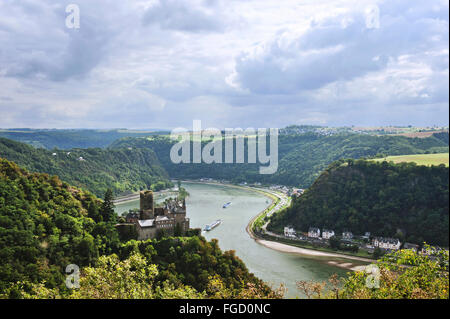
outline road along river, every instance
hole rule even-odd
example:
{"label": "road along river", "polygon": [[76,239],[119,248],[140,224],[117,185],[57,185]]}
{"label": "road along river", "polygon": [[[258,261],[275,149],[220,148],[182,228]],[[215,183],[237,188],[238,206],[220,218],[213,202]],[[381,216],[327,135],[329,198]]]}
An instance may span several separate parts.
{"label": "road along river", "polygon": [[[269,205],[267,197],[260,193],[254,191],[222,185],[191,183],[186,182],[181,185],[189,192],[189,196],[186,200],[187,214],[193,228],[202,228],[206,225],[218,219],[222,220],[222,224],[208,232],[202,232],[207,239],[218,238],[221,250],[235,250],[238,257],[242,259],[252,273],[277,288],[282,283],[288,288],[286,298],[304,297],[296,289],[295,282],[299,280],[311,280],[322,281],[327,280],[334,272],[341,276],[350,270],[342,268],[357,266],[365,263],[336,257],[299,255],[293,252],[283,252],[271,249],[259,244],[246,233],[246,228],[250,220]],[[130,209],[139,207],[139,200],[116,204],[116,210],[119,214]],[[223,203],[231,202],[230,206],[223,208]]]}

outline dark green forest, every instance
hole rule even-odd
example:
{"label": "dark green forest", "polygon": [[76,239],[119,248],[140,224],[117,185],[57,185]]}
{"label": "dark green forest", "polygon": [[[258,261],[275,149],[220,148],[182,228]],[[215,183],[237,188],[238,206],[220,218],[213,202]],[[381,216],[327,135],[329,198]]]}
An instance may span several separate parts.
{"label": "dark green forest", "polygon": [[61,181],[58,177],[46,174],[30,173],[11,162],[0,158],[0,296],[17,298],[37,284],[43,284],[45,288],[54,289],[62,296],[71,294],[64,286],[65,274],[65,267],[70,264],[76,264],[81,268],[89,266],[95,268],[99,257],[114,254],[124,261],[136,254],[142,256],[148,264],[156,265],[158,273],[152,285],[159,286],[183,287],[186,285],[200,292],[206,291],[206,295],[218,293],[215,291],[207,291],[213,279],[217,280],[234,296],[243,292],[249,283],[262,294],[271,294],[272,290],[260,280],[250,273],[243,262],[235,256],[233,251],[221,252],[217,241],[208,242],[193,229],[184,237],[171,237],[144,241],[121,241],[115,227],[116,219],[110,191],[106,193],[103,202],[90,193],[81,190]]}
{"label": "dark green forest", "polygon": [[345,230],[349,230],[358,235],[362,235],[366,232],[371,232],[372,236],[382,236],[397,237],[403,242],[405,241],[420,244],[424,242],[448,247],[449,242],[449,168],[443,165],[427,167],[409,163],[396,164],[385,162],[378,162],[359,160],[341,160],[330,165],[304,194],[293,201],[292,205],[284,211],[273,216],[268,226],[269,230],[278,231],[287,225],[293,225],[297,230],[308,231],[309,226],[332,229],[339,233]]}
{"label": "dark green forest", "polygon": [[[4,159],[0,159],[0,290],[4,291],[9,284],[19,281],[28,281],[32,282],[45,281],[51,288],[62,284],[64,276],[63,270],[68,264],[87,265],[93,263],[100,254],[110,253],[119,247],[119,239],[112,222],[108,222],[111,212],[106,210],[102,211],[101,202],[92,194],[70,186],[62,181],[57,177],[46,174],[30,173],[20,168],[15,164]],[[89,215],[94,215],[99,222],[95,222]]]}
{"label": "dark green forest", "polygon": [[111,149],[129,147],[151,149],[155,152],[163,166],[171,177],[193,179],[205,177],[228,180],[235,182],[260,182],[270,184],[280,184],[305,188],[309,187],[320,174],[331,162],[344,158],[350,158],[381,157],[385,155],[400,155],[448,152],[448,132],[440,135],[427,138],[410,138],[402,136],[377,136],[345,133],[329,136],[325,136],[313,133],[285,135],[279,135],[279,162],[278,171],[271,175],[259,175],[259,164],[189,164],[173,164],[170,159],[170,149],[175,142],[170,140],[167,136],[153,136],[149,138],[124,138],[112,143]]}
{"label": "dark green forest", "polygon": [[102,149],[98,148],[62,150],[57,149],[49,150],[39,148],[37,149],[25,144],[0,137],[0,156],[14,162],[30,171],[45,173],[58,176],[63,180],[73,185],[90,191],[98,196],[103,196],[107,189],[111,189],[117,195],[145,189],[158,190],[172,186],[167,173],[161,166],[154,152],[148,149]]}

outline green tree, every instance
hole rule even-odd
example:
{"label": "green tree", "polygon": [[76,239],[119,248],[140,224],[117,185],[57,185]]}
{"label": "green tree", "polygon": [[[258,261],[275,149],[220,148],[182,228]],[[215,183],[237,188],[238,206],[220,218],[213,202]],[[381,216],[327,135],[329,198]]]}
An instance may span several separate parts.
{"label": "green tree", "polygon": [[354,299],[449,299],[449,252],[442,250],[438,251],[430,250],[430,256],[421,254],[411,250],[400,250],[385,256],[372,266],[371,271],[357,271],[349,273],[342,280],[338,280],[336,275],[332,276],[328,282],[304,281],[297,282],[297,288],[309,298]]}
{"label": "green tree", "polygon": [[95,202],[91,202],[88,207],[88,216],[94,220],[96,222],[100,222],[103,220],[103,216],[101,215],[99,211],[98,206]]}
{"label": "green tree", "polygon": [[111,222],[115,222],[117,217],[114,210],[115,206],[113,202],[114,198],[113,194],[111,189],[108,189],[105,193],[104,200],[101,207],[101,214],[104,221]]}
{"label": "green tree", "polygon": [[329,240],[329,244],[332,249],[339,250],[341,247],[341,243],[340,239],[335,236],[332,236]]}
{"label": "green tree", "polygon": [[378,259],[383,255],[383,251],[378,247],[376,247],[373,252],[373,258]]}
{"label": "green tree", "polygon": [[384,256],[376,265],[379,270],[379,287],[372,288],[366,284],[368,276],[373,275],[366,272],[356,272],[352,274],[344,280],[342,290],[339,294],[340,298],[353,299],[357,298],[372,299],[449,299],[449,271],[448,266],[449,256],[448,251],[441,251],[431,256],[423,255],[411,250],[401,250]]}

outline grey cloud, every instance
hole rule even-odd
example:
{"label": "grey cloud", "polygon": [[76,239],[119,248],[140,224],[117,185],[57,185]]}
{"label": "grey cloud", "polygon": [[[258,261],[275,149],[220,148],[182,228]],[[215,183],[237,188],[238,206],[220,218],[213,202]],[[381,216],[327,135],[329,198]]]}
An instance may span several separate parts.
{"label": "grey cloud", "polygon": [[[305,33],[292,37],[292,32],[304,26],[293,18],[286,18],[275,9],[282,7],[282,13],[299,8],[290,2],[248,0],[244,2],[223,0],[161,1],[150,8],[142,9],[145,1],[77,0],[81,10],[81,30],[65,29],[65,5],[74,1],[31,0],[0,2],[0,126],[109,127],[162,127],[189,126],[194,118],[200,118],[210,125],[219,127],[282,126],[295,123],[335,125],[356,124],[448,124],[448,1],[385,1],[380,3],[380,29],[366,29],[364,14],[342,1],[348,13],[313,23]],[[255,54],[239,54],[255,42],[266,39],[272,34],[274,38]],[[311,16],[334,16],[326,12],[319,12],[313,2],[304,6]],[[300,13],[301,18],[307,19],[309,15]]]}
{"label": "grey cloud", "polygon": [[161,0],[156,4],[149,8],[145,13],[142,20],[144,25],[157,25],[164,29],[174,30],[197,33],[198,32],[216,32],[224,30],[224,25],[221,20],[217,16],[219,13],[217,11],[209,12],[205,8],[216,5],[213,1],[207,2],[207,6],[196,6],[194,1],[190,2],[184,2],[176,0]]}
{"label": "grey cloud", "polygon": [[11,3],[5,6],[4,14],[12,13],[20,14],[16,21],[23,21],[34,30],[23,30],[19,24],[4,26],[5,34],[0,37],[3,49],[0,56],[0,70],[3,69],[5,75],[11,77],[45,79],[52,81],[62,81],[67,79],[84,77],[106,57],[108,52],[108,45],[117,33],[100,14],[101,8],[97,8],[88,1],[79,1],[82,25],[80,29],[68,29],[65,25],[65,6],[69,1],[62,2],[57,5],[52,5],[50,1],[36,2],[27,1]]}
{"label": "grey cloud", "polygon": [[[414,2],[418,9],[409,1],[391,8],[391,2],[384,3],[380,8],[380,28],[367,28],[365,16],[360,12],[328,19],[311,27],[306,33],[287,44],[280,41],[278,36],[264,48],[263,53],[241,55],[236,61],[236,79],[243,89],[247,89],[256,94],[290,94],[302,91],[317,89],[336,81],[347,81],[366,74],[386,68],[390,58],[405,54],[417,54],[427,49],[436,50],[448,48],[448,19],[442,12],[449,10],[444,7],[432,10],[425,10],[423,15],[418,18],[414,13],[424,6],[418,1]],[[442,57],[436,57],[432,63],[436,66],[445,66],[445,62]],[[433,42],[433,36],[443,39],[437,44]],[[344,27],[342,23],[344,18],[349,18]],[[411,10],[404,10],[409,6],[413,6]],[[447,28],[439,28],[443,23]]]}

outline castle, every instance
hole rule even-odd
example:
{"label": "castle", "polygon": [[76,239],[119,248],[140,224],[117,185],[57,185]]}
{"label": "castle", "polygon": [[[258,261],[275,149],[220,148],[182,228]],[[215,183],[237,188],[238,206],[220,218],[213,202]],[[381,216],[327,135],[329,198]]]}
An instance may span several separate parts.
{"label": "castle", "polygon": [[144,240],[156,237],[158,233],[163,232],[167,235],[174,235],[176,227],[183,235],[189,228],[189,218],[186,218],[186,207],[185,200],[181,201],[176,199],[168,202],[162,207],[154,207],[153,191],[140,191],[140,209],[139,213],[134,213],[130,212],[126,217],[126,222],[135,224],[138,236],[137,240]]}

